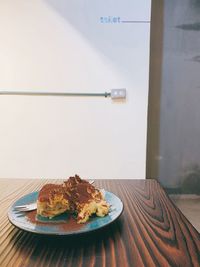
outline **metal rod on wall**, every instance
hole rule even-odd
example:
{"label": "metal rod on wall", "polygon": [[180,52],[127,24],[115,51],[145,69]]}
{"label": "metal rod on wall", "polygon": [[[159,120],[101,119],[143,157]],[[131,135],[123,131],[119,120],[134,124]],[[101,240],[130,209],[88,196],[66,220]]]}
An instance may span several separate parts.
{"label": "metal rod on wall", "polygon": [[71,97],[78,96],[95,97],[95,96],[100,97],[110,97],[111,95],[111,93],[106,93],[108,92],[102,93],[78,93],[60,92],[32,92],[16,91],[0,91],[0,95],[22,95],[39,96],[73,96]]}
{"label": "metal rod on wall", "polygon": [[82,97],[103,97],[108,98],[106,97],[111,97],[112,100],[121,99],[125,99],[126,97],[126,88],[117,88],[115,89],[111,89],[111,92],[99,93],[82,93],[64,92],[32,92],[34,91],[29,92],[23,91],[0,91],[0,95],[20,95],[37,96],[66,96],[77,97],[75,96]]}

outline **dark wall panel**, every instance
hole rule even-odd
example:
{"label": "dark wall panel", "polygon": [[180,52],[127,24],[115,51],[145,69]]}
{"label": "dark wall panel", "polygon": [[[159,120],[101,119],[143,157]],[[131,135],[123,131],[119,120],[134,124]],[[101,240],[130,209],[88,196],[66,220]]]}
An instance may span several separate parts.
{"label": "dark wall panel", "polygon": [[[163,59],[160,63],[161,74],[160,77],[161,81],[159,90],[157,89],[159,96],[153,100],[149,101],[150,107],[153,102],[157,103],[159,100],[160,112],[157,125],[158,139],[157,150],[153,156],[153,160],[157,172],[149,176],[157,175],[158,179],[165,187],[174,188],[180,188],[182,192],[193,193],[193,192],[200,193],[200,97],[200,2],[196,0],[183,0],[169,1],[165,0],[163,4],[163,33],[161,47],[162,45],[162,55],[157,54]],[[157,24],[152,30],[156,31],[156,27],[159,29],[162,25]],[[150,86],[150,99],[153,98],[152,93],[153,88]],[[153,121],[153,117],[149,118],[149,126]],[[147,161],[151,159],[149,152],[147,156]],[[147,168],[147,176],[150,174]],[[149,134],[152,130],[149,128]],[[154,77],[150,75],[150,79]]]}

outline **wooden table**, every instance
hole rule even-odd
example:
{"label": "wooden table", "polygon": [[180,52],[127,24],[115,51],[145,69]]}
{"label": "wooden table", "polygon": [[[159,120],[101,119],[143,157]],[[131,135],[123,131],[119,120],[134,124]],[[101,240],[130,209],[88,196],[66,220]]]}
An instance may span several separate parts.
{"label": "wooden table", "polygon": [[90,267],[95,266],[110,267],[117,266],[121,267],[160,266],[200,266],[200,235],[179,210],[175,207],[159,184],[154,180],[99,180],[95,182],[96,185],[114,193],[120,197],[124,204],[124,211],[120,218],[114,223],[94,233],[75,237],[65,237],[43,236],[22,231],[14,227],[7,219],[7,211],[11,203],[23,195],[39,189],[45,183],[50,182],[47,180],[10,180],[0,179],[0,267],[10,267],[54,266]]}

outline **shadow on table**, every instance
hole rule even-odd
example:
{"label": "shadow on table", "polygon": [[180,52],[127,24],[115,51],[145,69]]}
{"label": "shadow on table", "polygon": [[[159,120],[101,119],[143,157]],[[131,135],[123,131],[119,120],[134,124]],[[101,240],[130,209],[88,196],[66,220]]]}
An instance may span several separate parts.
{"label": "shadow on table", "polygon": [[20,251],[25,256],[27,247],[22,246],[23,241],[21,240],[26,240],[27,246],[32,247],[32,253],[31,257],[33,258],[37,257],[42,254],[42,251],[48,251],[48,254],[55,253],[56,250],[60,254],[64,254],[68,251],[69,253],[73,252],[78,253],[81,251],[84,253],[84,257],[90,256],[90,253],[95,251],[96,254],[101,251],[103,245],[105,250],[109,250],[111,243],[115,243],[115,241],[119,240],[123,236],[125,227],[122,226],[125,224],[124,216],[121,216],[117,221],[100,229],[86,233],[72,236],[56,236],[36,234],[22,231],[23,230],[15,230],[19,231],[18,240],[13,239],[11,242],[15,243]]}
{"label": "shadow on table", "polygon": [[40,243],[40,246],[46,246],[50,247],[63,248],[61,247],[70,248],[74,248],[74,249],[87,246],[88,248],[91,244],[93,247],[94,243],[100,243],[109,239],[112,238],[112,239],[120,236],[123,228],[123,221],[121,217],[120,219],[115,222],[111,225],[105,226],[104,228],[89,232],[72,236],[47,236],[35,234],[29,234],[33,236],[33,242]]}
{"label": "shadow on table", "polygon": [[108,261],[110,256],[114,249],[116,243],[119,243],[126,232],[125,229],[126,229],[125,225],[126,221],[122,215],[118,220],[109,225],[108,225],[101,229],[94,231],[86,233],[73,236],[50,236],[30,233],[14,228],[15,233],[14,237],[10,239],[10,244],[14,246],[17,252],[20,255],[21,261],[24,265],[19,266],[46,266],[39,263],[44,263],[48,266],[77,266],[80,261],[84,260],[84,266],[89,266],[92,260],[91,255],[100,261]]}

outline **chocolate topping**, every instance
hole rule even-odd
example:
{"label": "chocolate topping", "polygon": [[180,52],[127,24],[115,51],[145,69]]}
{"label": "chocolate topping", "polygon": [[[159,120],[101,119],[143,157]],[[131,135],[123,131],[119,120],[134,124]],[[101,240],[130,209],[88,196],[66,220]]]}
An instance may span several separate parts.
{"label": "chocolate topping", "polygon": [[82,183],[86,183],[89,184],[86,180],[82,179],[77,175],[73,176],[75,177],[69,177],[69,178],[68,180],[64,182],[65,186],[70,189],[75,188],[78,184]]}
{"label": "chocolate topping", "polygon": [[77,186],[71,189],[72,194],[71,199],[73,201],[75,201],[81,203],[85,203],[92,199],[93,199],[92,192],[94,195],[95,191],[95,188],[91,185],[88,183],[78,183]]}
{"label": "chocolate topping", "polygon": [[43,186],[39,193],[38,200],[42,202],[45,201],[49,201],[51,199],[55,199],[53,198],[57,195],[61,195],[62,194],[64,198],[68,199],[67,194],[65,192],[65,187],[64,189],[63,185],[55,184],[47,184]]}
{"label": "chocolate topping", "polygon": [[71,177],[65,182],[64,183],[69,196],[70,207],[72,211],[76,210],[78,206],[79,205],[84,204],[89,202],[95,198],[102,199],[101,194],[98,189],[97,189],[87,181],[82,179],[77,175],[73,176],[75,177]]}
{"label": "chocolate topping", "polygon": [[[69,177],[69,179],[62,184],[47,184],[43,186],[39,193],[38,200],[41,202],[47,202],[51,203],[53,201],[51,200],[59,199],[60,196],[62,200],[63,198],[67,200],[69,205],[68,210],[72,213],[77,213],[79,214],[85,205],[85,204],[90,203],[93,201],[97,203],[101,201],[103,198],[101,192],[86,180],[82,179],[77,175],[73,176],[75,177]],[[95,207],[93,212],[92,210],[90,215],[96,212]]]}

